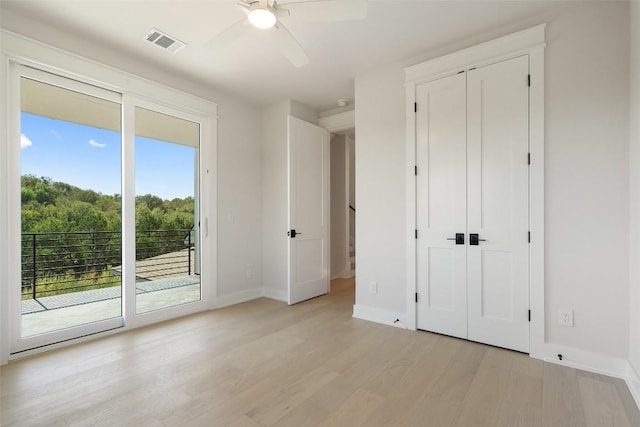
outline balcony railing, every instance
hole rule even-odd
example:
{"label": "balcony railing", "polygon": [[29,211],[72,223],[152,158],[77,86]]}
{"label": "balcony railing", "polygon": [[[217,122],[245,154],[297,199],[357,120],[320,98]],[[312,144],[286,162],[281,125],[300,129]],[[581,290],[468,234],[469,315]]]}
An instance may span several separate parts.
{"label": "balcony railing", "polygon": [[[122,263],[122,243],[121,232],[102,231],[22,233],[22,300],[116,286],[121,285]],[[136,275],[139,280],[153,280],[159,278],[194,274],[193,260],[194,241],[191,229],[177,229],[175,230],[146,230],[136,232]]]}

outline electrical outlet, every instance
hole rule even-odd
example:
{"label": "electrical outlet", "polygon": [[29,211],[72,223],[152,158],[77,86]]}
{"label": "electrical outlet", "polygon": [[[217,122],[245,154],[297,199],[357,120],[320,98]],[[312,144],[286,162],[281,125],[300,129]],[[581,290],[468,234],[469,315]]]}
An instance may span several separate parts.
{"label": "electrical outlet", "polygon": [[565,326],[572,327],[574,326],[573,319],[573,311],[569,309],[560,309],[558,312],[558,321],[559,325]]}
{"label": "electrical outlet", "polygon": [[377,294],[377,283],[375,282],[370,282],[369,285],[369,292],[372,294]]}

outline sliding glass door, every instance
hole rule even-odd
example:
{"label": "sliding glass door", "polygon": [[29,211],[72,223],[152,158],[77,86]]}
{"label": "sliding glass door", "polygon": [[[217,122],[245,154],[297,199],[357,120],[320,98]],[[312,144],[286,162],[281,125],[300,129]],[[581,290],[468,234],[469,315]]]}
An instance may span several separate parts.
{"label": "sliding glass door", "polygon": [[198,123],[136,106],[135,111],[135,180],[136,264],[135,268],[136,286],[136,315],[201,300],[199,233],[199,216],[198,153],[200,142],[200,128]]}
{"label": "sliding glass door", "polygon": [[43,73],[31,71],[20,77],[20,127],[21,225],[20,336],[24,338],[63,331],[57,339],[65,339],[69,336],[121,325],[121,280],[114,267],[121,264],[121,128],[120,124],[121,110],[119,95]]}
{"label": "sliding glass door", "polygon": [[15,66],[14,73],[12,122],[18,131],[9,153],[20,167],[9,171],[16,202],[10,246],[18,253],[11,261],[10,314],[13,326],[11,352],[16,353],[116,328],[140,326],[207,308],[201,281],[202,236],[200,230],[201,211],[200,146],[203,125],[200,118],[191,114],[27,67]]}

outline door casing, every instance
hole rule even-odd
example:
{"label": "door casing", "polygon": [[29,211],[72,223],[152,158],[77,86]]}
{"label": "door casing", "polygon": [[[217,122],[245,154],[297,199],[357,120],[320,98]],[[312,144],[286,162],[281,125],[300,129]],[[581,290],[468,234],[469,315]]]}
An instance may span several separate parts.
{"label": "door casing", "polygon": [[417,330],[415,295],[417,290],[416,275],[416,246],[415,241],[416,219],[416,192],[415,169],[416,165],[415,120],[416,85],[455,74],[459,72],[528,54],[530,65],[529,134],[531,161],[530,170],[529,213],[531,236],[529,261],[530,305],[531,312],[529,353],[532,357],[544,358],[548,352],[546,347],[544,329],[545,310],[544,301],[544,65],[545,31],[546,25],[542,24],[525,30],[492,40],[476,46],[406,68],[405,72],[406,155],[406,256],[406,324],[408,329]]}

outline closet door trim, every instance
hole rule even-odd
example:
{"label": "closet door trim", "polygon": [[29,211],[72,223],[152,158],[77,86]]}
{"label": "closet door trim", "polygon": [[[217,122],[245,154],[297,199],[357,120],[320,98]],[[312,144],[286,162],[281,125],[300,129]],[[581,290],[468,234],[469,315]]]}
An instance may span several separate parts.
{"label": "closet door trim", "polygon": [[416,210],[416,122],[415,118],[416,100],[416,87],[420,84],[464,71],[528,54],[530,63],[529,134],[531,161],[530,169],[529,206],[530,229],[531,233],[529,272],[530,278],[530,306],[531,312],[530,335],[530,356],[537,358],[544,358],[544,320],[545,316],[544,307],[544,71],[545,25],[543,24],[438,58],[406,68],[405,73],[407,134],[406,147],[406,223],[407,277],[406,292],[407,314],[407,327],[413,330],[417,329],[416,304],[417,281],[416,234],[417,225]]}

